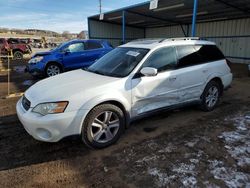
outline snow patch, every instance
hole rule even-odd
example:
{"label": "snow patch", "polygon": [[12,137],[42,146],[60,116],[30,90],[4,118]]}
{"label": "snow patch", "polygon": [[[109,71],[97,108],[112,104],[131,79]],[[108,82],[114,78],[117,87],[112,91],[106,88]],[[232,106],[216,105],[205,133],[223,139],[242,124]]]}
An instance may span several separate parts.
{"label": "snow patch", "polygon": [[200,140],[196,138],[196,139],[193,140],[189,142],[186,142],[185,146],[187,146],[191,148],[195,146],[199,141]]}
{"label": "snow patch", "polygon": [[197,182],[196,178],[191,176],[192,177],[187,177],[183,178],[182,182],[185,187],[194,187],[197,183]]}
{"label": "snow patch", "polygon": [[224,163],[221,161],[213,160],[209,160],[209,166],[211,174],[213,174],[214,178],[217,179],[224,181],[226,185],[230,188],[242,187],[248,185],[250,185],[249,183],[250,179],[249,175],[246,174],[242,172],[238,172],[237,169],[224,167]]}
{"label": "snow patch", "polygon": [[181,163],[180,165],[176,166],[174,166],[173,171],[179,174],[194,174],[195,165],[193,164],[189,164]]}
{"label": "snow patch", "polygon": [[218,137],[222,139],[223,139],[225,143],[225,147],[230,155],[235,159],[237,160],[237,165],[241,167],[249,166],[250,164],[250,131],[249,127],[250,123],[248,120],[249,116],[249,113],[244,114],[246,115],[241,115],[236,117],[230,118],[229,117],[224,120],[227,121],[233,122],[233,123],[237,130],[228,132],[224,132]]}
{"label": "snow patch", "polygon": [[24,73],[26,68],[26,66],[14,66],[13,69],[14,71],[20,73]]}
{"label": "snow patch", "polygon": [[167,173],[164,173],[159,170],[156,168],[151,168],[153,169],[148,169],[148,174],[155,177],[156,178],[156,182],[159,187],[164,187],[170,183],[171,181],[172,180],[176,178],[176,176],[174,175],[170,176],[169,177]]}
{"label": "snow patch", "polygon": [[28,86],[32,86],[30,85],[34,84],[34,81],[32,80],[27,80],[23,82],[22,85]]}
{"label": "snow patch", "polygon": [[163,149],[157,151],[160,153],[170,153],[178,148],[176,146],[172,146],[174,145],[170,143],[167,145],[168,146]]}
{"label": "snow patch", "polygon": [[145,163],[156,160],[158,157],[159,156],[153,155],[151,156],[147,156],[141,159],[136,161],[136,163],[142,163],[147,162]]}

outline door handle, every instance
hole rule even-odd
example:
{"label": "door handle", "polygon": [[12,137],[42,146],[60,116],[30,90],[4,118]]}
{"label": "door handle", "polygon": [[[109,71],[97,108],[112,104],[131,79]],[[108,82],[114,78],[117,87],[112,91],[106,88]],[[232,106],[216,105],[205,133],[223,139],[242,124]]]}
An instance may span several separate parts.
{"label": "door handle", "polygon": [[174,81],[178,78],[176,77],[170,77],[169,79],[170,81]]}

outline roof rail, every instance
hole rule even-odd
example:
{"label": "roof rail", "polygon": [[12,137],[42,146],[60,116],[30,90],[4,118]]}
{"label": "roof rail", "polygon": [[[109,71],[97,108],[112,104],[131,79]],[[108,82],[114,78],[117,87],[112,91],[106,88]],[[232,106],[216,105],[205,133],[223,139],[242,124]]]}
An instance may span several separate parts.
{"label": "roof rail", "polygon": [[166,39],[163,38],[143,38],[139,39],[136,39],[129,42],[141,42],[146,41],[159,42]]}
{"label": "roof rail", "polygon": [[190,40],[201,40],[201,38],[199,37],[180,37],[178,38],[168,38],[164,40],[160,41],[162,42],[167,41],[174,41],[185,40],[183,41]]}
{"label": "roof rail", "polygon": [[142,42],[147,43],[160,43],[170,41],[182,41],[197,40],[202,40],[202,38],[198,37],[181,37],[177,38],[146,38],[136,39],[129,42],[130,43]]}

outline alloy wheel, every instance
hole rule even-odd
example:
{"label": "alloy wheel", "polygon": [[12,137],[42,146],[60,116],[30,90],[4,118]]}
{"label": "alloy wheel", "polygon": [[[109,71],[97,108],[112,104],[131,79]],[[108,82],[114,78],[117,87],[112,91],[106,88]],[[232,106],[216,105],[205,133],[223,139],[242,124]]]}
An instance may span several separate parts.
{"label": "alloy wheel", "polygon": [[208,107],[211,108],[215,106],[218,100],[219,96],[219,91],[217,87],[213,86],[209,88],[207,95],[205,99],[205,101]]}
{"label": "alloy wheel", "polygon": [[120,125],[120,121],[118,116],[116,113],[109,111],[105,111],[96,116],[91,125],[90,129],[91,136],[95,142],[102,143],[106,143],[112,140],[116,135],[119,129]]}
{"label": "alloy wheel", "polygon": [[47,74],[49,77],[54,76],[60,74],[60,68],[56,65],[49,65],[46,72],[47,72]]}

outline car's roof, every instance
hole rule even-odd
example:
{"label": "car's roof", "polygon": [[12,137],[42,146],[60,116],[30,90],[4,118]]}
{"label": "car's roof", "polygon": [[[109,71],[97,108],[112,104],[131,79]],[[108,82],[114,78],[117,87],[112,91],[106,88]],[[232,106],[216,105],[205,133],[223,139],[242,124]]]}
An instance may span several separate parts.
{"label": "car's roof", "polygon": [[149,49],[153,49],[157,47],[169,46],[188,45],[215,45],[215,43],[210,41],[202,40],[195,38],[171,38],[167,39],[141,39],[133,41],[130,42],[120,46],[121,47],[129,47],[140,48]]}
{"label": "car's roof", "polygon": [[89,41],[98,42],[105,42],[105,40],[97,39],[74,39],[67,42],[85,42]]}

